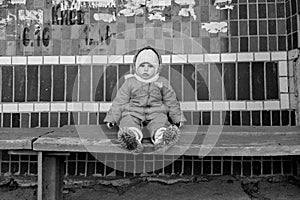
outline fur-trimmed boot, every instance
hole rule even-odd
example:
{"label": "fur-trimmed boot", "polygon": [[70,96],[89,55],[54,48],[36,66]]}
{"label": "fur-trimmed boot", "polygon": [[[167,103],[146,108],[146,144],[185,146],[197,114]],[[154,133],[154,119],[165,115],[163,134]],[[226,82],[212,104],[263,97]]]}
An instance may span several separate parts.
{"label": "fur-trimmed boot", "polygon": [[[177,143],[178,140],[181,134],[180,130],[177,126],[173,125],[170,126],[164,130],[163,129],[162,135],[163,136],[159,138],[154,142],[155,151],[160,152],[162,153],[166,151],[172,146]],[[161,134],[161,133],[157,133],[157,134]]]}
{"label": "fur-trimmed boot", "polygon": [[123,127],[125,128],[121,128],[118,133],[118,139],[120,143],[122,148],[133,153],[139,153],[143,151],[143,146],[141,142],[142,138],[141,133],[141,131],[136,128],[130,127]]}

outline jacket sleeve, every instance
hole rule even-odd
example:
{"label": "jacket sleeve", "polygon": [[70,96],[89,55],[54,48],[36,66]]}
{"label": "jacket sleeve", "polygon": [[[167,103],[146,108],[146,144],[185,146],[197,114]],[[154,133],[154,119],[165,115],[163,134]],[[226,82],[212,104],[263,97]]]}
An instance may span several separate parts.
{"label": "jacket sleeve", "polygon": [[112,103],[110,110],[108,111],[104,120],[105,124],[107,122],[114,122],[118,123],[122,115],[122,109],[130,100],[130,85],[129,80],[126,80],[125,82],[118,91]]}
{"label": "jacket sleeve", "polygon": [[186,121],[186,120],[181,110],[179,101],[177,99],[176,94],[172,88],[169,84],[167,86],[165,83],[162,89],[163,99],[164,104],[169,108],[169,116],[174,124],[177,123]]}

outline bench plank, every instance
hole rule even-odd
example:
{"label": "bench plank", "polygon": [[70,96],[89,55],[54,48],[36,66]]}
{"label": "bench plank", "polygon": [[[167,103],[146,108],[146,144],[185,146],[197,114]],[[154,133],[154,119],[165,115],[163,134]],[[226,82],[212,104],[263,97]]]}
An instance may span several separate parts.
{"label": "bench plank", "polygon": [[[300,155],[300,127],[261,127],[211,126],[185,126],[181,128],[182,135],[177,144],[168,150],[165,154],[173,155],[218,156],[265,156],[288,155]],[[74,152],[118,153],[129,153],[120,148],[116,140],[117,129],[108,129],[104,126],[84,126],[66,126],[45,135],[37,139],[33,144],[33,149],[37,151],[51,151]],[[153,145],[146,140],[145,147],[146,153],[153,154]]]}
{"label": "bench plank", "polygon": [[37,138],[54,130],[55,129],[43,128],[0,128],[0,149],[2,150],[13,149],[32,150],[32,142],[37,139]]}

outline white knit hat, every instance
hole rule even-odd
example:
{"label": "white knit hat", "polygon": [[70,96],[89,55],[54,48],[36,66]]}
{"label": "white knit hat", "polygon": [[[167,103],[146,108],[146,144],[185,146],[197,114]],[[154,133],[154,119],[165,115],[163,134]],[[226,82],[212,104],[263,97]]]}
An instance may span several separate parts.
{"label": "white knit hat", "polygon": [[146,50],[143,50],[138,54],[136,59],[135,66],[136,70],[142,63],[148,63],[155,67],[155,75],[158,71],[159,65],[159,60],[158,56],[153,50],[149,49],[144,49]]}

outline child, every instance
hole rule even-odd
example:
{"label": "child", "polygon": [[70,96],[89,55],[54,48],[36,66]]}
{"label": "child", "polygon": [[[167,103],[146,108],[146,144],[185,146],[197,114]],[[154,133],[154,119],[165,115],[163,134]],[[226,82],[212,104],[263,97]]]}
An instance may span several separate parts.
{"label": "child", "polygon": [[[142,126],[146,126],[151,134],[151,140],[153,143],[156,151],[164,152],[171,146],[175,144],[179,138],[180,132],[179,128],[185,120],[175,93],[167,80],[159,75],[161,63],[161,57],[156,50],[151,47],[145,47],[137,52],[134,58],[135,74],[125,77],[126,81],[118,91],[110,109],[104,120],[108,128],[110,128],[117,123],[119,127],[118,138],[123,148],[133,153],[138,153],[143,150],[143,146],[141,142],[144,134],[141,131]],[[173,124],[171,125],[168,119],[168,114],[171,119]]]}

